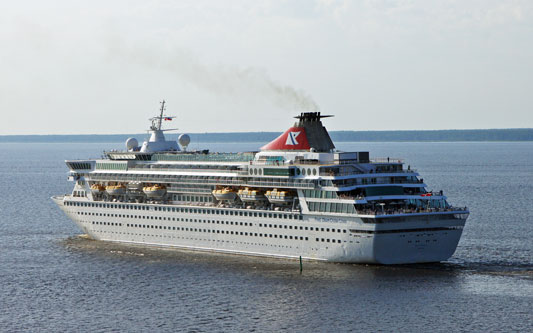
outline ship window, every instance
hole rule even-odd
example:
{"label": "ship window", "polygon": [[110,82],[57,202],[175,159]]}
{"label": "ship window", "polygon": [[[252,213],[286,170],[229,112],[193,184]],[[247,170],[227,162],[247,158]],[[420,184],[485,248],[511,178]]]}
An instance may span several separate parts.
{"label": "ship window", "polygon": [[305,169],[302,169],[301,171],[303,176],[307,175],[306,174],[306,173]]}

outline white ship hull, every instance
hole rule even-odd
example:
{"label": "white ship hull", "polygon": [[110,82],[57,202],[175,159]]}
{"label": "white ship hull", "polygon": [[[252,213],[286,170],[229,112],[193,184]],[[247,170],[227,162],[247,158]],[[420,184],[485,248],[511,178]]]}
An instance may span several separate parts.
{"label": "white ship hull", "polygon": [[[96,203],[83,199],[77,200],[69,196],[52,198],[60,207],[80,228],[85,233],[97,240],[139,244],[251,255],[309,259],[336,262],[357,263],[393,264],[437,262],[446,260],[454,254],[466,219],[437,220],[431,226],[424,222],[407,222],[393,225],[396,230],[379,231],[369,227],[368,223],[364,223],[358,218],[334,218],[330,216],[324,220],[317,216],[302,216],[298,213],[265,211],[265,217],[241,216],[237,210],[211,207],[167,206],[148,204]],[[269,218],[268,213],[275,213]]]}

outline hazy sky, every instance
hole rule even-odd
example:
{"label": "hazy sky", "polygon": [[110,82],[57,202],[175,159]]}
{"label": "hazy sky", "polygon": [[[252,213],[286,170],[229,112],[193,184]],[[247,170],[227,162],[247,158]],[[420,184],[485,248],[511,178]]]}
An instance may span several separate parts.
{"label": "hazy sky", "polygon": [[482,0],[478,1],[337,1],[333,0],[259,1],[148,1],[0,0],[0,134],[140,133],[149,125],[147,118],[155,114],[163,97],[168,103],[167,113],[178,116],[173,125],[184,132],[283,131],[294,121],[291,117],[304,110],[318,109],[325,114],[335,114],[326,124],[330,130],[368,130],[533,127],[533,1]]}

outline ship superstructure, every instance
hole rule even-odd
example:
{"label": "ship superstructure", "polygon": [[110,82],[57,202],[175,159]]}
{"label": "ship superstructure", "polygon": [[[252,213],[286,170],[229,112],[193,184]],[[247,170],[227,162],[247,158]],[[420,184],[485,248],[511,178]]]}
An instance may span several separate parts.
{"label": "ship superstructure", "polygon": [[189,136],[181,135],[178,142],[166,140],[161,125],[164,120],[173,118],[164,115],[164,101],[159,116],[151,119],[150,138],[139,147],[136,139],[128,139],[125,151],[106,151],[103,159],[66,161],[69,170],[69,179],[75,182],[72,194],[52,197],[62,210],[90,237],[101,240],[254,255],[311,259],[338,262],[396,264],[445,261],[454,254],[469,212],[467,208],[451,206],[442,192],[429,192],[416,170],[404,167],[403,161],[389,158],[370,159],[369,152],[342,152],[337,150],[322,122],[323,115],[318,112],[301,113],[292,127],[256,152],[230,153],[212,153],[206,150],[188,152]]}

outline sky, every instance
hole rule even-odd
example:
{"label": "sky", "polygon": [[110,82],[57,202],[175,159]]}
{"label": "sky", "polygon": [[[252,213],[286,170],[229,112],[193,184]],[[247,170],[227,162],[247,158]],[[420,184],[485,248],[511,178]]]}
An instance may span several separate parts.
{"label": "sky", "polygon": [[329,130],[402,130],[512,128],[533,128],[533,0],[475,0],[445,1],[409,0],[343,1],[329,0],[193,1],[147,0],[82,1],[72,0],[0,0],[0,135],[29,134],[104,134],[141,133],[149,127],[148,118],[157,114],[162,99],[167,101],[167,114],[177,117],[170,126],[190,133],[213,132],[283,131],[294,123],[292,117],[304,111],[318,111],[336,116],[324,121]]}

